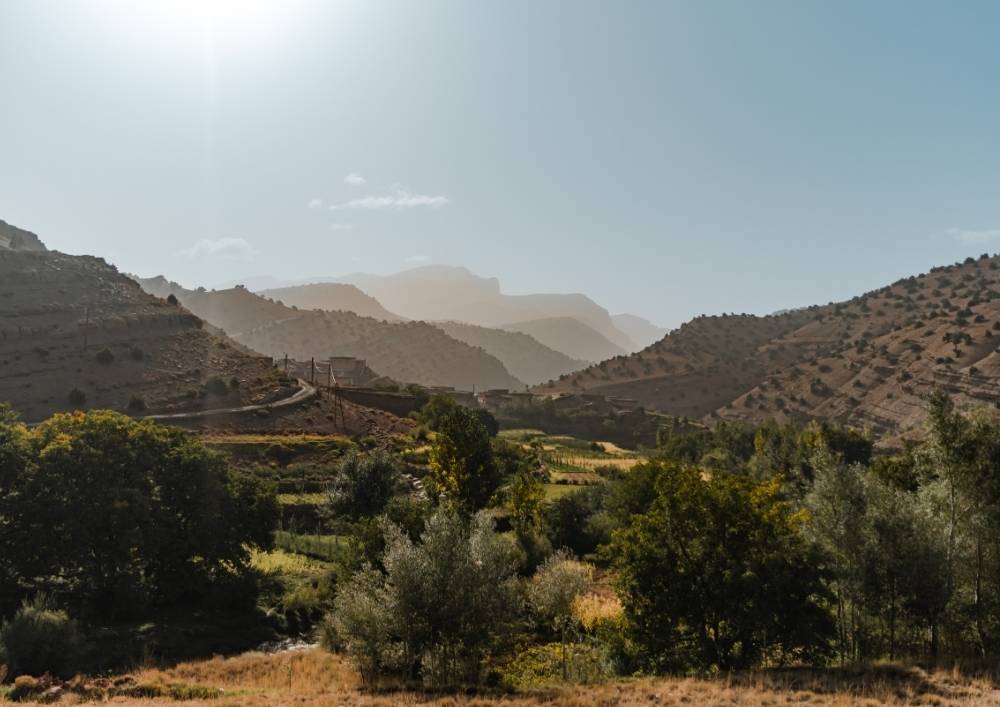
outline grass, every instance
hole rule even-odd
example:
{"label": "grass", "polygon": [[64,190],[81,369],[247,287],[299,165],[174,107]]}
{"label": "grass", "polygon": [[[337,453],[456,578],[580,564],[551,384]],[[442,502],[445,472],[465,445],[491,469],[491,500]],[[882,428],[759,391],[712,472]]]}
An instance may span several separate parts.
{"label": "grass", "polygon": [[267,574],[279,575],[295,579],[308,579],[329,571],[332,567],[329,563],[280,549],[275,549],[267,552],[256,550],[252,551],[251,560],[251,566]]}
{"label": "grass", "polygon": [[284,505],[322,505],[327,500],[327,494],[315,492],[313,493],[282,493],[277,496],[279,504]]}
{"label": "grass", "polygon": [[343,539],[335,535],[319,535],[297,534],[286,531],[275,531],[275,544],[277,548],[285,552],[329,562],[335,561],[339,556],[344,546]]}
{"label": "grass", "polygon": [[[315,649],[274,654],[249,653],[233,657],[182,663],[171,668],[142,670],[132,676],[139,685],[166,686],[160,697],[114,699],[114,705],[176,705],[179,698],[186,704],[261,707],[318,707],[322,705],[358,705],[375,706],[402,705],[535,707],[543,704],[564,707],[663,705],[722,705],[742,707],[784,707],[793,705],[817,707],[936,705],[943,707],[1000,706],[1000,673],[995,669],[926,671],[916,667],[888,665],[840,669],[776,669],[706,678],[650,678],[606,681],[595,685],[522,690],[511,694],[467,694],[431,695],[405,691],[363,691],[352,663],[341,657]],[[212,694],[217,696],[209,701],[200,696]]]}
{"label": "grass", "polygon": [[580,490],[581,486],[566,484],[555,484],[549,483],[544,485],[545,500],[551,501],[574,492]]}

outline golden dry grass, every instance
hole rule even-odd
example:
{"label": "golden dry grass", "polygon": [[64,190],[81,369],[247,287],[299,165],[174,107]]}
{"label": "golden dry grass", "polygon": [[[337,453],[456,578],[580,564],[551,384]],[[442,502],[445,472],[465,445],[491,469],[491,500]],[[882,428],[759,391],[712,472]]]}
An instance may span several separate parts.
{"label": "golden dry grass", "polygon": [[[181,664],[171,669],[141,671],[134,676],[142,685],[185,685],[211,688],[219,697],[186,701],[190,705],[269,707],[316,707],[330,705],[417,705],[487,707],[506,705],[514,707],[549,704],[564,707],[663,705],[758,707],[846,707],[851,704],[872,707],[938,705],[942,707],[1000,706],[995,670],[978,677],[955,671],[926,672],[918,668],[883,666],[853,670],[821,670],[793,669],[768,671],[710,679],[676,678],[626,680],[606,684],[495,695],[431,695],[405,691],[362,691],[356,673],[347,660],[316,649],[271,655],[257,653]],[[110,703],[122,705],[178,705],[177,701],[161,697],[153,699],[115,698]]]}

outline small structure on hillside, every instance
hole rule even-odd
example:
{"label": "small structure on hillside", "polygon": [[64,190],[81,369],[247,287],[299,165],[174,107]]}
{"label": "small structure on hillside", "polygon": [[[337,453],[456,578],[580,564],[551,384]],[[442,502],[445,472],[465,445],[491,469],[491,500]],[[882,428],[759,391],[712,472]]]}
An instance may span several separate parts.
{"label": "small structure on hillside", "polygon": [[368,376],[368,370],[365,359],[360,359],[348,356],[331,356],[329,360],[330,371],[337,385],[344,386],[354,386],[361,385],[367,382]]}

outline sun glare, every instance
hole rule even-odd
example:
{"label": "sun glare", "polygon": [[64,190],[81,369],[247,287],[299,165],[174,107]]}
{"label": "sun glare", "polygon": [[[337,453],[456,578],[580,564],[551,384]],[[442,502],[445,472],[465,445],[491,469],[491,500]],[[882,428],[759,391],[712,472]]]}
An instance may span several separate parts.
{"label": "sun glare", "polygon": [[183,43],[195,43],[210,42],[214,45],[252,44],[272,39],[284,31],[286,22],[298,9],[299,3],[273,0],[156,0],[144,2],[133,2],[113,0],[108,7],[115,19],[122,23],[121,29],[130,32],[138,31],[154,33],[164,40]]}

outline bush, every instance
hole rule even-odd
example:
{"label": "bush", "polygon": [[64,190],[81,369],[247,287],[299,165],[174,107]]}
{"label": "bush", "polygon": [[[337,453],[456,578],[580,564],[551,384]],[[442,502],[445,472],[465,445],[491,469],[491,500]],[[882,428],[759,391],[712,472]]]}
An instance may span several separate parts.
{"label": "bush", "polygon": [[40,675],[48,673],[61,677],[71,677],[79,668],[79,662],[82,651],[82,638],[77,625],[66,612],[55,607],[45,595],[38,595],[31,601],[25,601],[12,619],[0,627],[0,649],[12,675]]}
{"label": "bush", "polygon": [[136,361],[140,361],[144,359],[145,355],[143,350],[137,346],[133,346],[130,350],[130,357]]}
{"label": "bush", "polygon": [[320,632],[324,646],[341,648],[356,660],[366,683],[381,676],[420,678],[427,686],[438,687],[479,684],[484,663],[511,642],[520,610],[513,547],[492,530],[490,521],[482,514],[469,522],[453,511],[439,510],[428,522],[419,544],[415,544],[403,530],[390,524],[385,528],[386,550],[382,560],[385,573],[369,567],[357,573],[336,595],[335,610]]}
{"label": "bush", "polygon": [[78,406],[84,405],[87,399],[86,395],[82,390],[75,388],[68,393],[68,401],[72,404]]}
{"label": "bush", "polygon": [[204,390],[210,394],[218,396],[223,396],[227,395],[229,391],[229,387],[225,381],[219,376],[211,376],[204,385]]}
{"label": "bush", "polygon": [[143,397],[137,395],[130,398],[127,409],[131,412],[142,412],[146,410],[147,406]]}
{"label": "bush", "polygon": [[352,449],[342,459],[329,490],[328,511],[332,517],[346,516],[356,519],[364,517],[370,517],[381,513],[399,486],[401,465],[398,459],[385,450],[377,450],[367,455],[363,455]]}
{"label": "bush", "polygon": [[97,353],[95,357],[98,362],[103,365],[110,365],[114,360],[114,355],[109,348],[104,348]]}

